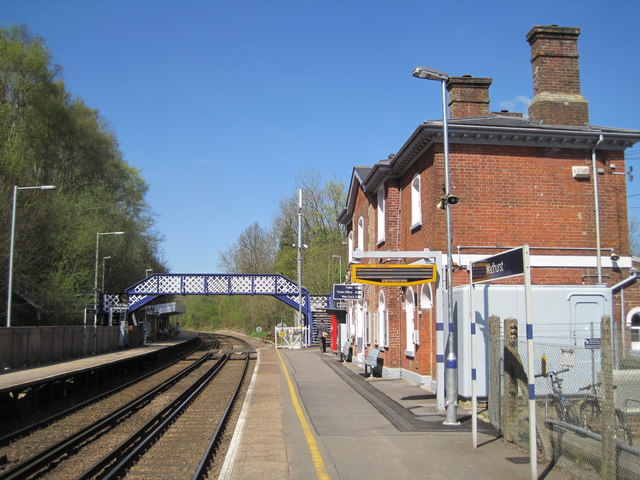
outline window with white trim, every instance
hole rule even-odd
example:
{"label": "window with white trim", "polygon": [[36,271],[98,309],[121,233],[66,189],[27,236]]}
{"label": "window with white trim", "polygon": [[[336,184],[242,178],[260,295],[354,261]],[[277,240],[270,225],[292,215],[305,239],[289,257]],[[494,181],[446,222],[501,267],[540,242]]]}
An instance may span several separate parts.
{"label": "window with white trim", "polygon": [[386,228],[385,221],[385,190],[383,185],[377,192],[377,241],[379,245],[385,241],[385,232]]}
{"label": "window with white trim", "polygon": [[631,331],[631,351],[637,354],[640,350],[640,308],[636,307],[629,311],[627,318],[627,326],[629,326]]}
{"label": "window with white trim", "polygon": [[405,354],[409,356],[415,356],[415,333],[416,328],[415,317],[415,294],[413,288],[409,287],[406,292],[405,299],[405,309],[406,331],[406,347]]}
{"label": "window with white trim", "polygon": [[420,309],[424,310],[427,309],[431,309],[433,305],[432,298],[432,291],[431,284],[424,284],[420,286]]}
{"label": "window with white trim", "polygon": [[415,175],[411,183],[411,229],[417,228],[417,227],[422,225],[422,215],[421,188],[420,175]]}
{"label": "window with white trim", "polygon": [[352,263],[353,261],[354,240],[353,235],[354,237],[353,231],[350,231],[348,235],[348,263]]}
{"label": "window with white trim", "polygon": [[364,218],[360,217],[358,221],[357,242],[357,249],[361,251],[364,251]]}
{"label": "window with white trim", "polygon": [[371,318],[370,313],[366,308],[366,304],[365,306],[365,315],[364,334],[365,342],[367,345],[371,345],[371,331],[370,324]]}
{"label": "window with white trim", "polygon": [[376,313],[376,317],[377,323],[376,327],[377,331],[377,343],[379,347],[388,347],[388,312],[386,309],[386,301],[384,291],[380,291],[379,295],[378,304],[378,310]]}

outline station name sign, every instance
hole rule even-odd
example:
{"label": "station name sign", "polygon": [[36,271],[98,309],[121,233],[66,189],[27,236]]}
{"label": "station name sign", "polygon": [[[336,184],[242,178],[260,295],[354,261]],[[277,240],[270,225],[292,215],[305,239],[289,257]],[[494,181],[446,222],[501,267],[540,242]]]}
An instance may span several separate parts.
{"label": "station name sign", "polygon": [[333,284],[333,296],[334,300],[359,300],[363,298],[363,290],[362,285],[358,284]]}
{"label": "station name sign", "polygon": [[524,254],[522,248],[516,248],[473,263],[472,270],[472,277],[473,283],[485,282],[513,276],[522,275],[524,272]]}
{"label": "station name sign", "polygon": [[368,265],[352,264],[351,281],[357,283],[388,286],[408,286],[435,282],[437,278],[436,266],[432,264],[424,265]]}

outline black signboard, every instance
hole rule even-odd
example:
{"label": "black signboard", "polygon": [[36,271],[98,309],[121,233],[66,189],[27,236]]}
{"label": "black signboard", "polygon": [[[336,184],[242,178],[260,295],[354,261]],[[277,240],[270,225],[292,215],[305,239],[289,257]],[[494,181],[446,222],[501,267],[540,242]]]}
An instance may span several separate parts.
{"label": "black signboard", "polygon": [[353,282],[377,285],[408,286],[435,282],[437,278],[436,271],[436,266],[432,264],[422,265],[405,265],[401,264],[385,265],[361,265],[357,264],[352,266],[352,274],[351,278]]}
{"label": "black signboard", "polygon": [[362,285],[358,284],[334,284],[333,289],[333,298],[336,300],[358,300],[363,298],[363,294]]}
{"label": "black signboard", "polygon": [[524,257],[523,248],[519,247],[487,258],[472,264],[472,275],[473,283],[479,283],[524,274]]}

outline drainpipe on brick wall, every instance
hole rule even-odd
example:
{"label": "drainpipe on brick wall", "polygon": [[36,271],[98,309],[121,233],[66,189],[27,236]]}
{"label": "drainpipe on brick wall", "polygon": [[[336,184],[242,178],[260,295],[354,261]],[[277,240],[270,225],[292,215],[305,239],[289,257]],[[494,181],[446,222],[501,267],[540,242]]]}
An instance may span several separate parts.
{"label": "drainpipe on brick wall", "polygon": [[599,204],[597,172],[596,159],[596,149],[604,139],[602,134],[599,137],[592,150],[592,166],[593,174],[594,196],[595,212],[596,234],[596,243],[597,265],[598,284],[602,283],[601,247],[600,232]]}

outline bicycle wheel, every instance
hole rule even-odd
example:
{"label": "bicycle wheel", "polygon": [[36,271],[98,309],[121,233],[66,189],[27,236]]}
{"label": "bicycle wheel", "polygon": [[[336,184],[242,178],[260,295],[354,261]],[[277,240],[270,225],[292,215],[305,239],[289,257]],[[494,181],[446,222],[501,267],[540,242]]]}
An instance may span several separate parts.
{"label": "bicycle wheel", "polygon": [[595,433],[600,433],[601,428],[600,413],[600,406],[599,401],[595,398],[587,398],[580,404],[580,426],[590,430]]}
{"label": "bicycle wheel", "polygon": [[614,434],[619,441],[628,443],[628,445],[632,445],[633,439],[632,431],[628,422],[625,414],[620,409],[616,409],[615,422],[615,430]]}

